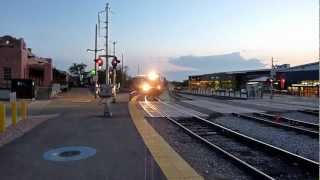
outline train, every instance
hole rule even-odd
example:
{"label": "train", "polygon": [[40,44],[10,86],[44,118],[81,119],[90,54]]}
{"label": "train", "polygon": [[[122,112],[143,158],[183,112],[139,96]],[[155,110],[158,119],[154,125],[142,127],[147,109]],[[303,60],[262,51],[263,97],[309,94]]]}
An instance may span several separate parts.
{"label": "train", "polygon": [[163,78],[160,74],[153,71],[145,75],[138,75],[134,77],[133,76],[131,87],[132,91],[136,93],[134,94],[145,95],[151,97],[157,97],[165,90],[166,82],[165,78]]}

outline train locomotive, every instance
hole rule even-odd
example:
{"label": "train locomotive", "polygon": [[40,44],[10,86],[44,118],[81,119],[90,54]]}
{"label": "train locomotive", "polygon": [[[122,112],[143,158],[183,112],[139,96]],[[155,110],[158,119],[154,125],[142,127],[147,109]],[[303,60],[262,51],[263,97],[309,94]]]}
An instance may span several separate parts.
{"label": "train locomotive", "polygon": [[137,75],[137,76],[133,78],[132,85],[132,90],[133,90],[137,93],[135,94],[146,95],[152,97],[156,97],[160,95],[163,91],[164,90],[165,82],[164,80],[158,73],[154,72],[150,72],[149,74],[145,75]]}

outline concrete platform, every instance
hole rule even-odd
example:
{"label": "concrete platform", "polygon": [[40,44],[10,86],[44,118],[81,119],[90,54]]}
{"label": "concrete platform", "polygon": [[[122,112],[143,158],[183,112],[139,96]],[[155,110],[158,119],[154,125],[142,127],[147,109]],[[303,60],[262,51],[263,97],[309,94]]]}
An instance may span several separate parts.
{"label": "concrete platform", "polygon": [[[109,180],[148,179],[161,180],[166,178],[154,159],[138,132],[130,117],[126,97],[120,97],[119,102],[112,107],[114,117],[110,118],[103,117],[102,105],[93,99],[86,89],[74,89],[65,96],[54,100],[47,105],[47,107],[41,110],[40,114],[48,114],[59,113],[61,116],[49,120],[36,127],[25,135],[0,148],[0,179],[7,180],[18,180],[22,179],[45,180],[67,180],[71,179],[84,180],[92,179],[99,180]],[[96,149],[97,153],[90,158],[77,161],[61,162],[57,162],[47,161],[43,159],[43,155],[46,151],[65,146],[88,146]]]}

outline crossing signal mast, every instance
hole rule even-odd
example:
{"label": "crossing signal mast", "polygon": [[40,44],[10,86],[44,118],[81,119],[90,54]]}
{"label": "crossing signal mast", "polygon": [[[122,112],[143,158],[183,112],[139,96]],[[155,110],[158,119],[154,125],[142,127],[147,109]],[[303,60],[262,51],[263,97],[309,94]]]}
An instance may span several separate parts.
{"label": "crossing signal mast", "polygon": [[118,57],[114,56],[112,62],[111,62],[113,69],[113,75],[112,73],[113,77],[113,89],[114,93],[113,100],[114,104],[116,101],[116,91],[117,87],[116,78],[116,69],[119,62],[120,64],[120,61],[116,58]]}
{"label": "crossing signal mast", "polygon": [[[109,16],[110,6],[108,2],[107,1],[105,9],[102,11],[98,12],[98,24],[99,26],[100,27],[100,15],[101,13],[105,13],[105,51],[105,55],[101,55],[100,57],[105,57],[106,61],[105,67],[106,66],[105,72],[106,76],[106,84],[110,84],[111,80],[109,72],[109,58],[113,58],[113,60],[111,62],[112,67],[113,71],[112,73],[113,79],[112,77],[113,83],[113,102],[115,102],[116,90],[116,68],[118,63],[120,63],[115,54],[115,46],[116,42],[113,42],[113,55],[109,55],[109,45],[108,47],[109,39]],[[100,69],[102,65],[102,62],[99,66]],[[99,28],[99,30],[101,29]],[[100,63],[100,60],[99,61]]]}
{"label": "crossing signal mast", "polygon": [[98,29],[99,29],[98,33],[100,34],[100,27],[101,23],[100,16],[101,14],[105,14],[105,21],[102,23],[106,25],[103,25],[103,29],[105,29],[105,37],[104,35],[105,41],[105,54],[106,55],[102,56],[106,58],[105,70],[106,78],[106,84],[109,84],[110,80],[109,79],[108,73],[109,67],[109,60],[108,62],[109,55],[108,50],[109,52],[108,42],[109,44],[109,15],[110,7],[108,2],[107,1],[106,6],[103,11],[98,12]]}

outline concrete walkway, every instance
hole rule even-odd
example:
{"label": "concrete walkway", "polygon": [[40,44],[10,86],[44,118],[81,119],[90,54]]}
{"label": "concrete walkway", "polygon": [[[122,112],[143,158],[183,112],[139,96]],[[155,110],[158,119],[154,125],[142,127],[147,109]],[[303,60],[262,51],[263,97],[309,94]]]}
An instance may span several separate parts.
{"label": "concrete walkway", "polygon": [[[131,120],[125,96],[119,99],[118,103],[112,107],[114,116],[110,118],[103,117],[103,107],[89,94],[87,89],[73,89],[72,91],[51,102],[40,112],[44,114],[50,114],[59,113],[60,117],[51,119],[41,124],[23,136],[0,148],[0,179],[11,180],[31,179],[34,180],[58,180],[69,180],[71,179],[84,180],[92,179],[97,180],[125,180],[132,179],[145,180],[150,179],[159,180],[166,179],[159,167],[150,154],[148,149],[143,142]],[[96,149],[97,153],[93,156],[87,159],[77,161],[61,162],[57,162],[47,161],[43,159],[43,155],[46,151],[65,146],[88,146]]]}

